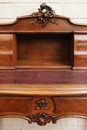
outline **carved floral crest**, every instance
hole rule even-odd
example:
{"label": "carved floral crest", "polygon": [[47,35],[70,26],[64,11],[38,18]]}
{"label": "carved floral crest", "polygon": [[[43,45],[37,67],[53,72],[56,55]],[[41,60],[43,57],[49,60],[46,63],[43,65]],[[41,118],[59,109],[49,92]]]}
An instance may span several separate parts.
{"label": "carved floral crest", "polygon": [[32,15],[37,17],[35,20],[30,22],[29,25],[34,24],[37,22],[39,25],[40,23],[43,28],[48,22],[50,22],[54,24],[58,24],[55,22],[56,21],[52,19],[55,14],[55,11],[49,6],[45,4],[47,3],[43,3],[42,5],[41,3],[39,10],[38,8],[38,12],[33,13]]}

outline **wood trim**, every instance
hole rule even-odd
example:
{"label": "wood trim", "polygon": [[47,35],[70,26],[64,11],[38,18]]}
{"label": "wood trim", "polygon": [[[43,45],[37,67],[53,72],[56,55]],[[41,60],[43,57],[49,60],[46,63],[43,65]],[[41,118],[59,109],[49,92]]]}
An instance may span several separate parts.
{"label": "wood trim", "polygon": [[76,96],[74,95],[79,96],[79,95],[82,96],[87,96],[87,84],[79,84],[81,85],[77,84],[75,84],[71,85],[73,84],[69,84],[63,85],[65,84],[59,85],[46,85],[48,84],[42,85],[33,85],[19,84],[21,85],[17,84],[0,84],[0,94],[3,95],[12,95],[17,96],[17,95],[21,96],[19,95],[30,96]]}

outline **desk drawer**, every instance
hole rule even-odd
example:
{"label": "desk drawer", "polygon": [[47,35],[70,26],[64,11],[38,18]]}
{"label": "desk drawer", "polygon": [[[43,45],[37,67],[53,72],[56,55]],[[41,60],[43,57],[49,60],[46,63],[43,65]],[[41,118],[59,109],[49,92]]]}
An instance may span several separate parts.
{"label": "desk drawer", "polygon": [[0,34],[0,69],[4,69],[2,68],[7,69],[8,69],[13,67],[14,69],[14,66],[17,61],[17,48],[16,35],[14,34]]}
{"label": "desk drawer", "polygon": [[[40,121],[44,120],[45,124],[46,123],[45,121],[49,122],[49,120],[54,120],[54,121],[61,117],[67,117],[65,116],[76,117],[86,117],[87,115],[87,98],[83,97],[40,97],[36,96],[38,97],[0,97],[0,116],[6,116],[15,115],[21,117],[27,118],[33,122],[38,122],[38,120]],[[46,121],[45,119],[46,117]]]}
{"label": "desk drawer", "polygon": [[87,34],[75,34],[74,37],[74,69],[79,69],[84,68],[82,69],[87,69]]}
{"label": "desk drawer", "polygon": [[9,45],[11,40],[13,36],[12,34],[0,34],[0,46],[3,45]]}
{"label": "desk drawer", "polygon": [[73,116],[80,115],[78,116],[86,115],[87,117],[87,98],[83,97],[67,97],[61,98],[63,97],[57,98],[59,97],[55,97],[53,98],[55,106],[54,112],[56,113],[60,116],[71,115],[75,115]]}
{"label": "desk drawer", "polygon": [[11,65],[10,61],[11,63],[11,56],[9,55],[0,55],[0,66],[10,66]]}
{"label": "desk drawer", "polygon": [[0,115],[6,115],[4,116],[9,115],[21,115],[19,116],[29,114],[31,112],[30,107],[30,105],[31,97],[25,98],[27,97],[0,97]]}

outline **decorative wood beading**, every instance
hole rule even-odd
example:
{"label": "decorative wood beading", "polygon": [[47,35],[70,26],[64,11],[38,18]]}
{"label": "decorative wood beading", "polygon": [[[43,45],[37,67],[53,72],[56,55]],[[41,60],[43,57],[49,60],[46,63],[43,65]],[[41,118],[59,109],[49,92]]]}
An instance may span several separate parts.
{"label": "decorative wood beading", "polygon": [[37,106],[36,105],[36,110],[44,109],[45,110],[49,109],[50,108],[46,105],[48,105],[48,101],[44,99],[41,99],[36,102]]}
{"label": "decorative wood beading", "polygon": [[40,23],[43,28],[48,22],[54,23],[52,24],[57,24],[54,19],[53,21],[52,19],[55,14],[55,11],[49,6],[46,5],[46,3],[42,3],[44,4],[41,4],[39,10],[38,8],[38,12],[33,13],[32,15],[37,17],[35,20],[30,22],[29,25],[34,24],[37,22],[39,25]]}
{"label": "decorative wood beading", "polygon": [[39,125],[42,126],[46,125],[46,124],[51,122],[51,120],[54,125],[56,122],[56,120],[57,116],[48,115],[44,113],[39,113],[35,115],[33,115],[28,117],[29,120],[28,121],[30,125],[31,123],[35,122]]}

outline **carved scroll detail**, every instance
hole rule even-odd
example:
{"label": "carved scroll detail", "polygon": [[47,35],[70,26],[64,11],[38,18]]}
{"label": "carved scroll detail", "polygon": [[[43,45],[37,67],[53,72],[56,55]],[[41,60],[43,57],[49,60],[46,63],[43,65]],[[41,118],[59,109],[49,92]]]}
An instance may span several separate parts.
{"label": "carved scroll detail", "polygon": [[57,116],[48,115],[44,113],[37,113],[39,114],[29,116],[28,118],[29,120],[28,121],[31,125],[32,122],[36,122],[38,125],[42,126],[46,125],[46,124],[51,122],[51,120],[53,124],[54,123],[55,125]]}
{"label": "carved scroll detail", "polygon": [[34,24],[37,22],[39,25],[40,23],[43,28],[48,22],[54,23],[52,24],[57,24],[54,19],[53,21],[52,19],[55,14],[55,13],[54,9],[53,11],[51,7],[46,5],[46,3],[42,3],[44,4],[41,4],[39,10],[38,8],[38,12],[33,13],[32,15],[37,17],[35,20],[30,22],[29,25]]}
{"label": "carved scroll detail", "polygon": [[44,99],[39,99],[41,100],[36,101],[37,107],[36,105],[36,110],[45,109],[43,110],[48,110],[50,108],[46,105],[48,105],[48,101]]}

